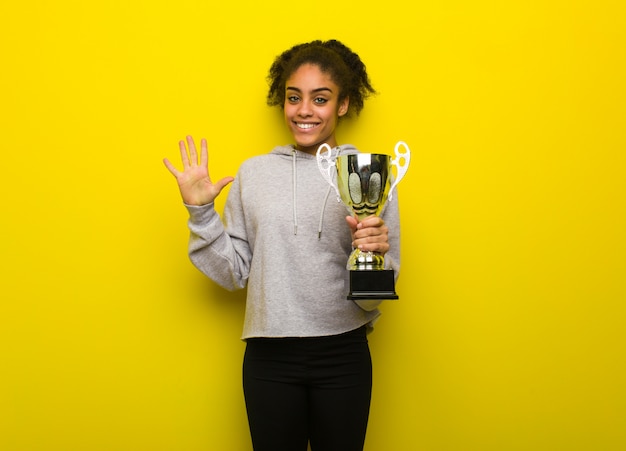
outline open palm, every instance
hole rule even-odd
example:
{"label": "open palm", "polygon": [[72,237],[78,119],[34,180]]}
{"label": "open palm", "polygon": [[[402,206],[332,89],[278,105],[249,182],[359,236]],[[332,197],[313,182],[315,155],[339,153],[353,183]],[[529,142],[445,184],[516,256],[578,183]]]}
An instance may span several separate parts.
{"label": "open palm", "polygon": [[207,144],[205,139],[201,139],[201,149],[199,158],[192,136],[187,136],[186,141],[181,140],[179,143],[181,159],[183,164],[183,170],[179,171],[167,158],[163,160],[165,165],[170,172],[176,178],[182,198],[185,204],[192,205],[205,205],[213,202],[220,193],[222,189],[235,179],[232,177],[225,177],[214,183],[211,180],[208,169],[208,157]]}

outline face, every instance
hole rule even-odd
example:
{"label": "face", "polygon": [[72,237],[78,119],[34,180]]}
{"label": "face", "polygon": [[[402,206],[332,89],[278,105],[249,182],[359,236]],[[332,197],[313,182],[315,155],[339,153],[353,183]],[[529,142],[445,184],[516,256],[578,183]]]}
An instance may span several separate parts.
{"label": "face", "polygon": [[339,118],[347,113],[348,105],[348,99],[338,102],[339,86],[333,82],[329,74],[322,72],[317,65],[305,64],[297,69],[286,82],[286,92],[284,108],[285,121],[295,140],[297,149],[314,155],[321,144],[326,143],[332,147],[336,147],[335,130]]}

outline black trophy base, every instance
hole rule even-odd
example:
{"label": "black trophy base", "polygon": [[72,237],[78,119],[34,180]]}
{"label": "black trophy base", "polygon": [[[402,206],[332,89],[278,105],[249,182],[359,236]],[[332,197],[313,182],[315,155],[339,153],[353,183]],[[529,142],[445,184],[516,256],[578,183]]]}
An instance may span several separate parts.
{"label": "black trophy base", "polygon": [[394,300],[399,298],[395,291],[395,279],[393,270],[350,270],[350,292],[347,297],[348,300]]}

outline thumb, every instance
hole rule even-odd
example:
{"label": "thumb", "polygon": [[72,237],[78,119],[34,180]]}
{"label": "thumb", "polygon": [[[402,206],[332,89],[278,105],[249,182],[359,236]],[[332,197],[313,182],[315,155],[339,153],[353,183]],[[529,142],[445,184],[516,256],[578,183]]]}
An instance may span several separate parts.
{"label": "thumb", "polygon": [[346,216],[346,221],[351,230],[352,234],[353,233],[356,231],[358,223],[358,220],[354,217],[350,216]]}
{"label": "thumb", "polygon": [[217,189],[218,191],[217,192],[219,193],[229,184],[234,180],[234,177],[230,176],[223,178],[215,183],[214,185]]}

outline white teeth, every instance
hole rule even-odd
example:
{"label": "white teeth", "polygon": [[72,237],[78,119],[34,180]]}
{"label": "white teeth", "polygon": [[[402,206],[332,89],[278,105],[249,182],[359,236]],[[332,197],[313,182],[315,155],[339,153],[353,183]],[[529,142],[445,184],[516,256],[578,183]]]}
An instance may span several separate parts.
{"label": "white teeth", "polygon": [[316,124],[306,123],[296,123],[297,127],[303,129],[310,129],[314,127],[315,125]]}

